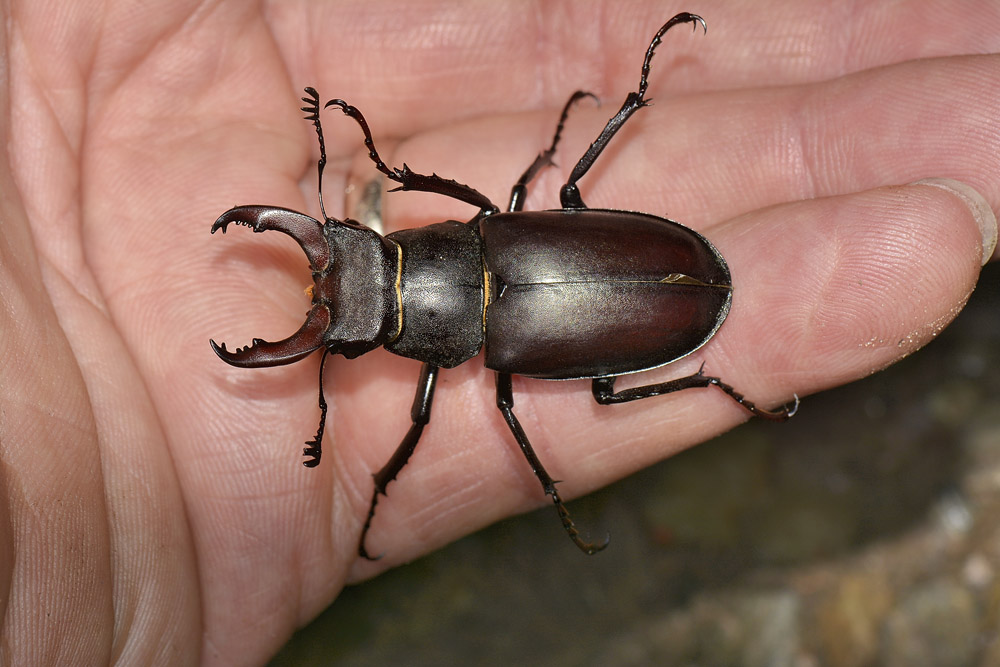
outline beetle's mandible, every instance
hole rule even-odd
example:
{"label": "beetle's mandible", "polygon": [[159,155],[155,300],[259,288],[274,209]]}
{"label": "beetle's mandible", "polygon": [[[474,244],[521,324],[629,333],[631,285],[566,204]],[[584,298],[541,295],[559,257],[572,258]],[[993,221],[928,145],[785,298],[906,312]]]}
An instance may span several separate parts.
{"label": "beetle's mandible", "polygon": [[622,403],[697,387],[716,386],[754,415],[780,421],[794,414],[799,401],[771,412],[758,407],[719,378],[698,373],[666,382],[615,391],[616,377],[665,365],[698,350],[714,335],[728,314],[733,293],[727,262],[705,237],[673,221],[642,213],[587,208],[576,185],[628,119],[649,102],[644,98],[651,59],[665,32],[679,23],[707,26],[697,14],[678,13],[659,29],[647,49],[638,85],[576,164],[560,192],[561,209],[533,212],[522,210],[528,184],[552,159],[571,106],[591,93],[576,91],[563,108],[551,145],[538,155],[513,186],[506,213],[478,191],[452,180],[387,166],[380,158],[362,112],[340,99],[327,102],[358,122],[375,168],[404,189],[435,193],[473,205],[480,210],[469,222],[449,221],[383,235],[355,221],[330,219],[322,206],[322,175],[326,160],[318,93],[307,87],[304,109],[320,140],[319,197],[324,222],[288,209],[260,205],[242,206],[227,211],[213,224],[212,233],[236,222],[257,231],[276,230],[292,236],[304,250],[313,273],[312,306],[301,329],[280,343],[254,339],[251,345],[232,352],[212,341],[213,350],[228,364],[249,368],[289,364],[322,348],[319,397],[321,416],[317,436],[304,448],[308,468],[319,464],[327,411],[323,390],[323,367],[330,352],[353,358],[377,347],[423,362],[411,411],[412,425],[388,463],[374,475],[374,491],[359,542],[359,555],[371,559],[365,543],[379,497],[407,463],[429,419],[439,368],[451,368],[484,352],[486,367],[496,372],[496,404],[544,491],[553,501],[565,530],[580,549],[591,555],[607,545],[583,540],[515,415],[511,377],[517,375],[545,379],[591,379],[594,399],[601,404]]}

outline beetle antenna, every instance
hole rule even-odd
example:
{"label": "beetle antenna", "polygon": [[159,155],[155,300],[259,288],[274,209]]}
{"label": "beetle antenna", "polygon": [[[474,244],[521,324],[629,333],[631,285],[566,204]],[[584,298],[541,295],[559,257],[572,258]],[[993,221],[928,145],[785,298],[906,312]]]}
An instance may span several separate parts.
{"label": "beetle antenna", "polygon": [[306,113],[306,120],[310,121],[314,124],[318,138],[320,150],[320,156],[317,164],[318,174],[318,196],[320,208],[324,221],[327,220],[323,199],[322,189],[323,181],[323,174],[326,163],[325,142],[320,117],[319,97],[317,91],[311,87],[306,87],[305,90],[307,96],[300,99],[307,104],[300,109]]}
{"label": "beetle antenna", "polygon": [[322,453],[322,443],[328,410],[328,406],[325,399],[323,387],[324,369],[329,350],[324,348],[319,370],[319,405],[321,413],[317,434],[313,440],[306,442],[306,446],[303,451],[304,456],[312,458],[303,461],[303,465],[310,468],[318,465],[320,461]]}

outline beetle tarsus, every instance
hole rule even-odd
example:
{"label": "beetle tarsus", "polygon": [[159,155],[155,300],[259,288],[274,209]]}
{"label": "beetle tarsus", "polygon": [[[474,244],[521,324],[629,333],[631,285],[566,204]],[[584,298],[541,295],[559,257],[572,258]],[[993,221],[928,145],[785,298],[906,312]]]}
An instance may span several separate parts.
{"label": "beetle tarsus", "polygon": [[360,557],[370,561],[376,561],[381,559],[384,554],[373,556],[369,554],[365,546],[366,538],[375,514],[375,510],[380,492],[377,486],[372,496],[368,513],[359,540],[358,553]]}
{"label": "beetle tarsus", "polygon": [[724,382],[718,377],[704,375],[704,363],[698,371],[692,375],[665,382],[615,391],[614,384],[618,376],[595,378],[592,382],[592,393],[597,403],[607,405],[628,402],[676,392],[692,388],[715,386],[753,415],[774,421],[783,421],[794,415],[798,408],[799,400],[797,394],[791,409],[787,405],[777,411],[771,411],[758,407],[730,385]]}
{"label": "beetle tarsus", "polygon": [[605,549],[610,542],[610,535],[607,534],[602,544],[588,542],[581,538],[580,533],[572,519],[568,510],[563,503],[555,489],[554,482],[550,489],[545,490],[552,499],[563,526],[570,538],[579,549],[588,555],[593,555]]}
{"label": "beetle tarsus", "polygon": [[713,385],[719,388],[749,412],[753,415],[772,421],[784,421],[794,415],[798,408],[799,402],[797,395],[795,395],[794,405],[789,409],[787,405],[776,411],[772,411],[758,407],[752,402],[746,399],[744,395],[738,392],[731,386],[723,382],[717,377],[700,375],[709,385]]}
{"label": "beetle tarsus", "polygon": [[793,394],[793,402],[785,404],[776,410],[767,410],[755,406],[754,414],[770,421],[784,421],[790,418],[796,414],[800,405],[800,400],[797,394]]}
{"label": "beetle tarsus", "polygon": [[641,73],[639,88],[636,94],[644,105],[649,100],[642,100],[648,86],[648,77],[651,66],[651,61],[657,47],[661,42],[663,36],[672,26],[682,23],[691,23],[694,31],[699,24],[703,27],[704,33],[707,34],[707,24],[701,16],[685,12],[676,15],[663,25],[652,39],[647,51],[642,68]]}
{"label": "beetle tarsus", "polygon": [[429,421],[439,367],[424,362],[421,368],[417,389],[411,409],[411,427],[386,464],[378,472],[373,475],[374,489],[367,516],[361,532],[358,552],[361,557],[370,560],[378,560],[369,555],[365,547],[365,541],[373,520],[379,495],[386,495],[386,489],[389,483],[394,481],[413,453],[425,426]]}

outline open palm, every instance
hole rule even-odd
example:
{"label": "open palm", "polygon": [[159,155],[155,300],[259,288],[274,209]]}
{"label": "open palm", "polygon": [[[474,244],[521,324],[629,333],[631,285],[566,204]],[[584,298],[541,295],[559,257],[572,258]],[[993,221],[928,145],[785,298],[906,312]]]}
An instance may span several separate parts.
{"label": "open palm", "polygon": [[[356,547],[371,491],[371,479],[405,432],[419,365],[379,350],[353,362],[333,357],[325,375],[330,411],[324,463],[312,471],[301,466],[301,446],[315,432],[318,355],[292,366],[254,371],[230,368],[213,356],[208,338],[240,344],[292,334],[308,309],[309,270],[298,246],[281,234],[209,236],[211,221],[234,204],[280,205],[316,215],[314,137],[296,102],[304,85],[363,109],[387,162],[468,182],[502,205],[512,183],[550,138],[558,110],[573,89],[592,89],[606,105],[580,104],[569,120],[556,163],[535,182],[526,209],[557,206],[558,184],[638,78],[643,49],[656,28],[678,9],[659,2],[427,4],[304,2],[222,3],[12,3],[7,17],[4,107],[8,157],[0,185],[0,455],[3,461],[3,648],[14,664],[132,662],[243,664],[259,662],[334,598],[343,585],[428,551],[488,523],[544,501],[494,404],[492,376],[475,360],[441,375],[433,417],[415,457],[380,508],[370,545],[387,556],[376,564],[358,561]],[[730,262],[735,287],[733,311],[716,339],[693,357],[647,374],[644,384],[690,373],[702,362],[762,406],[871,374],[925,344],[958,313],[977,280],[984,241],[968,204],[978,205],[988,232],[1000,195],[1000,55],[1000,26],[1000,6],[986,0],[955,14],[942,2],[871,3],[857,14],[784,0],[699,4],[709,26],[708,37],[677,27],[654,59],[649,94],[655,105],[638,112],[580,185],[588,205],[667,214],[707,235]],[[593,489],[740,423],[747,415],[716,391],[691,391],[616,408],[593,405],[584,382],[514,381],[518,415],[566,497]],[[345,216],[338,194],[375,176],[353,121],[327,113],[327,211]],[[387,230],[472,216],[472,208],[429,194],[394,194],[382,199]],[[904,184],[931,177],[953,178],[975,188],[963,197],[941,187]]]}

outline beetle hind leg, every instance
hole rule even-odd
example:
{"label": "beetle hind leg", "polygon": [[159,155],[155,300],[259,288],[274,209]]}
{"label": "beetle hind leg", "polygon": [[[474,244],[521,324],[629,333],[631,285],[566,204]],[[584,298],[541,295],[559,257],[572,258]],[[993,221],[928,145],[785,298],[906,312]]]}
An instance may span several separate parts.
{"label": "beetle hind leg", "polygon": [[607,123],[605,127],[577,163],[560,192],[561,205],[566,209],[579,209],[586,208],[576,183],[590,168],[614,136],[635,112],[649,103],[644,97],[648,84],[648,76],[653,55],[663,36],[672,27],[681,23],[699,24],[707,31],[706,23],[701,16],[684,12],[676,15],[661,27],[650,43],[642,67],[639,86],[637,90],[628,94],[620,110]]}
{"label": "beetle hind leg", "polygon": [[703,365],[695,374],[666,382],[627,389],[615,392],[614,386],[617,376],[597,378],[593,379],[592,390],[595,400],[600,404],[615,404],[648,398],[692,388],[715,386],[753,415],[774,421],[784,421],[795,414],[799,406],[799,399],[795,394],[793,404],[784,406],[774,411],[758,407],[743,395],[717,377],[703,374]]}
{"label": "beetle hind leg", "polygon": [[438,370],[437,366],[426,363],[422,365],[415,398],[411,408],[412,425],[387,463],[373,476],[374,488],[368,511],[359,540],[358,552],[361,557],[370,560],[377,560],[382,556],[371,556],[365,546],[366,538],[374,518],[379,495],[386,495],[386,488],[390,482],[394,480],[405,465],[414,451],[425,426],[429,421],[431,408]]}
{"label": "beetle hind leg", "polygon": [[497,373],[497,405],[535,475],[541,484],[545,493],[551,497],[564,528],[572,541],[586,554],[592,555],[604,549],[609,541],[609,537],[602,543],[590,543],[581,538],[580,534],[561,499],[556,489],[556,481],[551,478],[540,462],[520,424],[513,412],[513,402],[511,374]]}

